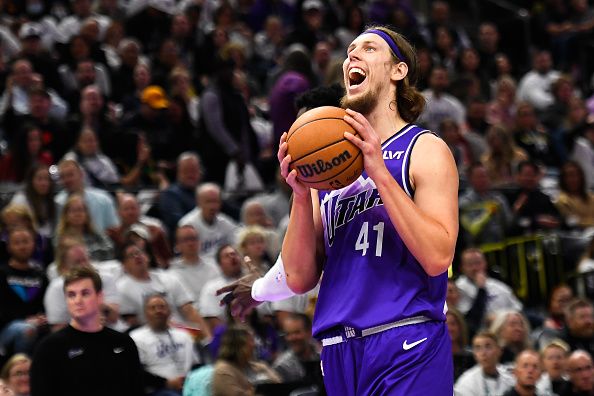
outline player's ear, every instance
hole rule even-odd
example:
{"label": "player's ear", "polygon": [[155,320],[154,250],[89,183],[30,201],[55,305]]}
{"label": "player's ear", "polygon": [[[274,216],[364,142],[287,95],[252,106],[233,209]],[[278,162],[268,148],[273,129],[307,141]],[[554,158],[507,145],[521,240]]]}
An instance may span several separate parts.
{"label": "player's ear", "polygon": [[400,62],[392,65],[391,72],[391,77],[390,75],[391,80],[396,82],[397,81],[402,80],[407,76],[408,72],[408,65],[404,62]]}

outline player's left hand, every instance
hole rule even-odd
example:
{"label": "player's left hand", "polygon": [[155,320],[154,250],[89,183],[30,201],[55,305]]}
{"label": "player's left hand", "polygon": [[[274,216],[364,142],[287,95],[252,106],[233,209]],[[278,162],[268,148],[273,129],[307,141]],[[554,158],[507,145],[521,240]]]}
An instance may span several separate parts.
{"label": "player's left hand", "polygon": [[358,137],[345,131],[344,137],[355,145],[361,150],[364,157],[364,168],[368,175],[373,179],[382,171],[387,170],[382,156],[381,141],[378,134],[374,130],[368,120],[362,114],[346,108],[347,115],[343,119],[353,127],[358,134]]}
{"label": "player's left hand", "polygon": [[239,317],[242,322],[244,322],[247,315],[249,315],[254,308],[262,303],[253,299],[251,294],[253,283],[262,276],[262,275],[247,256],[244,260],[248,270],[248,274],[234,282],[221,288],[216,291],[216,296],[227,293],[220,302],[221,305],[228,304],[230,305],[231,314],[235,317]]}

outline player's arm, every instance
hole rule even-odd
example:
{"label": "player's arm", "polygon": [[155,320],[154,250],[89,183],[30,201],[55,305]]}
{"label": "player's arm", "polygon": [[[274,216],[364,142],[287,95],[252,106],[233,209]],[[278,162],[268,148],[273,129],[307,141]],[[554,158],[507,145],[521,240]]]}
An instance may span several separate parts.
{"label": "player's arm", "polygon": [[365,168],[368,174],[374,181],[389,217],[407,247],[419,262],[429,276],[436,276],[446,271],[452,262],[458,230],[458,174],[451,152],[442,140],[430,134],[421,135],[412,150],[409,173],[415,191],[414,200],[409,197],[392,176],[386,167],[382,156],[380,139],[367,120],[361,114],[347,110],[349,116],[344,118],[357,130],[362,139],[345,132],[345,137],[358,146],[364,154]]}
{"label": "player's arm", "polygon": [[293,191],[293,197],[288,227],[283,242],[281,254],[286,274],[287,284],[295,293],[302,294],[312,289],[318,283],[321,272],[321,265],[323,258],[323,237],[319,202],[316,191],[309,188],[297,179],[297,171],[288,169],[291,159],[287,152],[286,132],[281,137],[277,155],[280,165],[280,172]]}

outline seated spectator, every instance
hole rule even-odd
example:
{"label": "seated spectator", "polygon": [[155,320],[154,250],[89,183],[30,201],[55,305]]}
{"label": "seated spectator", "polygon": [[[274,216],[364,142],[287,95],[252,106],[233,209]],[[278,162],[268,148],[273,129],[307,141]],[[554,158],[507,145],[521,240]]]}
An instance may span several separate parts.
{"label": "seated spectator", "polygon": [[563,395],[568,385],[566,366],[570,350],[568,345],[561,340],[555,339],[546,345],[541,350],[541,359],[543,368],[543,372],[536,386],[540,394],[546,395],[559,396]]}
{"label": "seated spectator", "polygon": [[472,352],[469,347],[468,334],[467,328],[464,317],[459,311],[452,307],[448,307],[448,311],[446,313],[446,321],[449,333],[452,343],[452,351],[454,363],[454,382],[458,379],[462,373],[474,366],[475,362]]}
{"label": "seated spectator", "polygon": [[[31,359],[26,355],[21,353],[17,353],[8,360],[2,368],[0,374],[0,378],[7,386],[12,391],[12,395],[17,396],[30,396],[30,391],[29,374],[31,363]],[[0,395],[2,395],[1,390]]]}
{"label": "seated spectator", "polygon": [[253,265],[263,273],[267,272],[272,265],[271,259],[266,252],[266,241],[265,234],[262,228],[258,226],[249,226],[240,231],[237,237],[237,243],[238,249],[241,255],[250,259]]}
{"label": "seated spectator", "polygon": [[433,131],[438,130],[440,122],[447,118],[451,118],[460,125],[464,125],[466,115],[464,105],[456,98],[446,92],[449,86],[449,81],[447,69],[441,66],[437,66],[432,69],[429,84],[429,89],[422,92],[428,102],[418,121],[420,124]]}
{"label": "seated spectator", "polygon": [[550,197],[540,190],[539,186],[539,182],[541,175],[541,171],[538,165],[532,161],[523,161],[518,165],[517,184],[519,188],[508,197],[509,201],[514,217],[512,228],[510,231],[511,236],[539,230],[551,231],[560,229],[561,223],[561,217]]}
{"label": "seated spectator", "polygon": [[583,170],[579,163],[572,161],[567,161],[561,168],[559,179],[559,186],[561,191],[556,200],[555,204],[568,226],[582,228],[594,227],[594,193],[588,190],[586,183],[586,178]]}
{"label": "seated spectator", "polygon": [[579,164],[584,171],[587,180],[586,185],[588,189],[594,189],[594,123],[589,122],[584,125],[580,135],[578,135],[571,151],[570,158]]}
{"label": "seated spectator", "polygon": [[10,201],[10,205],[16,204],[26,206],[29,210],[33,217],[34,222],[38,225],[38,232],[43,236],[49,239],[53,237],[56,219],[56,206],[54,201],[55,189],[55,184],[49,172],[48,166],[44,164],[37,164],[32,166],[25,178],[25,183],[24,188],[16,193]]}
{"label": "seated spectator", "polygon": [[478,364],[462,374],[455,383],[454,392],[456,396],[477,396],[500,395],[514,385],[514,379],[499,363],[501,353],[501,349],[498,344],[496,336],[488,332],[480,332],[473,338],[472,345],[473,354]]}
{"label": "seated spectator", "polygon": [[553,64],[550,52],[545,50],[537,50],[532,57],[532,69],[521,78],[518,85],[517,97],[519,101],[525,101],[529,103],[538,111],[543,111],[554,102],[551,86],[559,77],[560,73],[552,68]]}
{"label": "seated spectator", "polygon": [[269,216],[263,203],[258,198],[249,198],[242,204],[240,216],[241,220],[243,226],[259,226],[265,234],[266,244],[266,252],[269,257],[276,257],[280,251],[280,244],[281,242],[278,233],[274,227],[271,217]]}
{"label": "seated spectator", "polygon": [[233,219],[221,212],[222,204],[221,189],[217,184],[211,183],[204,183],[196,188],[196,207],[185,215],[180,219],[178,225],[192,225],[198,232],[201,237],[201,256],[206,259],[212,259],[217,249],[224,244],[231,244],[235,242],[235,234],[237,230],[237,225]]}
{"label": "seated spectator", "polygon": [[159,217],[167,228],[168,233],[172,238],[175,233],[179,220],[196,206],[195,190],[201,181],[202,175],[200,160],[197,154],[190,152],[185,152],[180,155],[177,160],[176,173],[176,181],[160,193],[158,199],[158,203]]}
{"label": "seated spectator", "polygon": [[131,117],[139,111],[141,103],[141,95],[145,88],[152,84],[152,77],[150,65],[145,62],[138,62],[135,66],[133,72],[133,77],[132,81],[134,85],[133,89],[130,92],[124,93],[122,100],[123,113],[124,113],[123,119],[127,119]]}
{"label": "seated spectator", "polygon": [[505,364],[512,364],[521,352],[526,349],[531,349],[532,345],[530,338],[530,326],[528,320],[520,311],[514,310],[500,310],[497,313],[490,327],[490,332],[494,333],[497,337],[498,343],[502,349],[502,354],[500,358],[500,363]]}
{"label": "seated spectator", "polygon": [[191,293],[193,297],[195,307],[200,311],[199,304],[200,296],[203,288],[208,282],[221,276],[221,272],[215,263],[209,260],[204,260],[200,255],[200,235],[196,229],[190,225],[178,227],[176,234],[176,250],[180,255],[171,261],[168,272],[177,278]]}
{"label": "seated spectator", "polygon": [[324,388],[321,369],[320,352],[320,346],[312,337],[311,321],[305,314],[287,316],[281,324],[285,340],[288,346],[288,350],[278,356],[272,366],[280,376],[283,382],[290,383],[299,383],[303,386],[315,386],[321,392]]}
{"label": "seated spectator", "polygon": [[576,298],[568,304],[565,314],[566,327],[559,332],[559,338],[566,342],[569,346],[572,352],[578,349],[583,350],[589,353],[594,350],[594,308],[589,300],[581,298]]}
{"label": "seated spectator", "polygon": [[569,388],[561,396],[575,396],[590,395],[594,394],[594,364],[590,353],[586,351],[577,349],[573,351],[567,360],[567,370],[569,374],[570,382]]}
{"label": "seated spectator", "polygon": [[191,294],[176,278],[166,272],[158,271],[149,271],[148,258],[146,252],[130,241],[121,251],[121,261],[126,273],[117,280],[116,286],[121,298],[120,312],[126,322],[132,327],[144,324],[146,320],[144,316],[144,297],[149,294],[160,293],[166,298],[170,306],[175,308],[173,315],[173,320],[178,323],[186,323],[199,328],[206,338],[210,338],[210,332],[204,320],[192,305],[193,301]]}
{"label": "seated spectator", "polygon": [[20,183],[24,181],[26,175],[32,167],[38,164],[49,166],[53,164],[53,158],[51,153],[47,150],[43,148],[43,137],[40,129],[31,124],[22,128],[23,130],[16,134],[11,142],[7,153],[0,157],[0,181],[7,182]]}
{"label": "seated spectator", "polygon": [[169,265],[169,261],[173,256],[166,231],[162,223],[159,219],[142,214],[140,206],[136,197],[131,194],[125,193],[118,195],[118,213],[121,224],[117,227],[108,229],[107,234],[114,243],[117,251],[122,248],[127,238],[127,234],[131,231],[134,226],[139,226],[145,228],[147,232],[147,238],[151,251],[154,255],[158,268],[167,268]]}
{"label": "seated spectator", "polygon": [[246,396],[253,395],[255,387],[259,384],[268,383],[280,383],[281,379],[279,375],[264,362],[253,360],[253,355],[255,346],[253,332],[243,325],[234,325],[227,328],[223,335],[219,352],[214,368],[212,383],[212,391],[213,396],[226,396],[237,395]]}
{"label": "seated spectator", "polygon": [[481,162],[485,164],[491,181],[494,188],[507,187],[513,184],[515,172],[520,161],[527,160],[528,158],[527,154],[516,146],[510,133],[506,128],[500,125],[496,125],[489,128],[486,136],[488,147],[486,152],[481,159]]}
{"label": "seated spectator", "polygon": [[78,135],[73,149],[66,153],[62,159],[74,160],[78,162],[84,171],[85,175],[86,184],[97,188],[106,189],[114,188],[120,184],[121,178],[117,169],[111,158],[102,153],[99,148],[98,139],[95,131],[88,127],[84,127]]}
{"label": "seated spectator", "polygon": [[225,308],[220,303],[221,297],[216,295],[217,290],[239,279],[242,275],[242,261],[241,257],[235,248],[231,245],[223,245],[217,251],[215,258],[220,268],[220,276],[205,283],[200,294],[199,305],[199,310],[212,329],[224,323],[226,319],[225,312]]}
{"label": "seated spectator", "polygon": [[148,394],[155,396],[166,396],[181,395],[185,379],[192,367],[198,360],[195,352],[192,338],[186,331],[172,327],[169,322],[171,312],[167,299],[160,294],[153,294],[146,297],[144,309],[147,324],[130,332],[130,336],[134,341],[138,349],[140,361],[143,367],[145,388]]}
{"label": "seated spectator", "polygon": [[533,350],[522,350],[517,356],[514,362],[514,367],[513,372],[515,379],[515,385],[509,390],[502,395],[506,396],[537,396],[541,394],[537,391],[536,385],[541,375],[542,371],[539,353]]}
{"label": "seated spectator", "polygon": [[65,89],[65,96],[72,112],[78,113],[82,89],[90,85],[97,85],[104,96],[109,98],[111,91],[111,84],[108,72],[104,65],[88,58],[88,47],[85,41],[79,35],[72,38],[70,49],[74,59],[69,63],[64,63],[59,66],[58,71]]}
{"label": "seated spectator", "polygon": [[[456,281],[456,285],[460,291],[460,301],[457,308],[466,315],[473,307],[476,311],[476,318],[466,318],[471,323],[479,327],[490,316],[494,316],[499,310],[522,310],[522,305],[516,297],[510,287],[500,281],[488,276],[487,269],[487,262],[483,253],[479,250],[475,248],[470,248],[463,251],[461,255],[461,270],[462,274]],[[483,312],[475,306],[477,300],[482,300],[484,305]]]}
{"label": "seated spectator", "polygon": [[475,163],[468,168],[468,176],[469,188],[459,197],[460,218],[461,232],[464,243],[468,246],[479,246],[484,243],[495,242],[501,242],[505,239],[507,227],[512,222],[512,217],[511,210],[504,196],[500,193],[491,189],[491,183],[487,169],[482,163]]}
{"label": "seated spectator", "polygon": [[98,261],[104,261],[112,259],[115,257],[113,244],[109,238],[102,232],[96,229],[93,223],[89,212],[82,195],[76,193],[70,195],[64,206],[59,219],[55,234],[54,245],[58,246],[63,238],[69,237],[83,241],[88,250],[91,260]]}
{"label": "seated spectator", "polygon": [[26,206],[17,204],[11,204],[4,207],[1,212],[1,222],[2,226],[0,234],[0,263],[7,261],[8,257],[7,250],[8,236],[11,230],[18,227],[23,227],[31,230],[34,236],[34,251],[31,259],[37,266],[46,267],[53,259],[53,247],[49,238],[41,235],[38,231],[32,214]]}
{"label": "seated spectator", "polygon": [[59,276],[51,280],[44,296],[44,305],[48,323],[51,327],[52,331],[57,331],[67,326],[71,319],[64,294],[64,278],[66,274],[74,268],[83,267],[93,268],[97,271],[101,278],[103,286],[104,301],[102,304],[101,309],[105,325],[118,330],[123,329],[123,323],[119,322],[119,310],[120,298],[115,285],[116,279],[114,275],[106,269],[102,268],[101,264],[96,263],[92,263],[88,253],[87,247],[81,242],[71,238],[66,238],[59,244],[56,263]]}
{"label": "seated spectator", "polygon": [[514,127],[515,121],[516,105],[515,107],[516,83],[510,76],[503,76],[497,80],[494,97],[492,101],[488,103],[487,107],[486,122],[491,125],[502,125],[508,130]]}
{"label": "seated spectator", "polygon": [[69,159],[61,160],[58,166],[60,177],[64,190],[56,195],[55,200],[60,212],[68,199],[69,195],[76,193],[82,194],[85,204],[88,209],[92,221],[98,232],[104,232],[109,228],[119,226],[119,220],[116,214],[114,200],[109,194],[102,190],[96,188],[85,186],[83,169],[77,161]]}
{"label": "seated spectator", "polygon": [[10,257],[6,265],[0,266],[0,315],[0,348],[16,353],[21,352],[30,353],[38,336],[45,331],[46,321],[43,305],[43,298],[47,285],[47,279],[40,267],[31,261],[34,248],[34,234],[29,228],[17,227],[10,230],[8,234],[8,250]]}
{"label": "seated spectator", "polygon": [[565,311],[569,302],[571,302],[573,298],[573,290],[566,284],[562,283],[552,288],[547,302],[547,310],[545,320],[543,321],[542,328],[535,330],[533,337],[538,343],[538,344],[541,349],[558,335],[566,326],[565,317]]}

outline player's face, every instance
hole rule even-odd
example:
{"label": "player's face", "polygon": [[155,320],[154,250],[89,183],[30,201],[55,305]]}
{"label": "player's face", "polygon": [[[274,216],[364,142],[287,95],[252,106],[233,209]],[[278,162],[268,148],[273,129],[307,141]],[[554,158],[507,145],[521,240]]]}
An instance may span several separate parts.
{"label": "player's face", "polygon": [[541,373],[541,369],[539,357],[536,353],[524,353],[518,360],[514,371],[518,384],[519,384],[525,387],[534,387],[536,383],[540,377]]}
{"label": "player's face", "polygon": [[387,77],[393,64],[389,45],[379,36],[372,33],[359,35],[347,49],[347,57],[343,64],[343,71],[346,93],[342,100],[342,106],[366,114],[373,110],[378,102],[378,97],[384,92],[390,92],[384,89],[390,85]]}
{"label": "player's face", "polygon": [[553,379],[559,379],[565,371],[566,359],[566,355],[564,350],[558,347],[549,347],[544,351],[542,359],[544,369],[549,375]]}
{"label": "player's face", "polygon": [[97,293],[95,290],[91,279],[81,279],[68,285],[65,290],[66,300],[69,313],[73,320],[77,322],[83,322],[94,317],[99,314],[100,307],[103,302],[103,296],[101,292]]}

